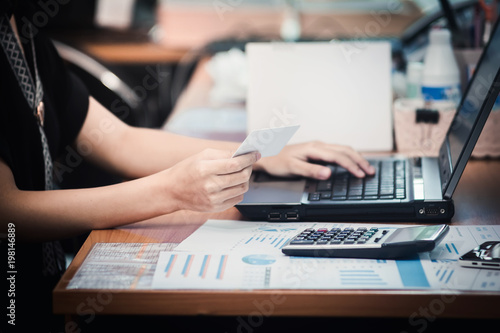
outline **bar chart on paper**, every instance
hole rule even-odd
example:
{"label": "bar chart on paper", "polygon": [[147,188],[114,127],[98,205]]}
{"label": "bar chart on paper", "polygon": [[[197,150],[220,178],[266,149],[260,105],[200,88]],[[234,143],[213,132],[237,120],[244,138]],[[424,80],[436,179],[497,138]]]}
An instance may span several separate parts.
{"label": "bar chart on paper", "polygon": [[243,284],[246,288],[265,288],[266,284],[266,276],[269,277],[269,270],[267,266],[273,264],[275,260],[270,256],[257,254],[243,256],[236,253],[229,254],[225,253],[161,252],[153,280],[153,288],[162,289],[227,289],[242,288]]}
{"label": "bar chart on paper", "polygon": [[168,257],[166,265],[164,269],[165,277],[169,278],[170,277],[180,276],[186,278],[195,276],[201,279],[210,279],[223,280],[228,258],[228,255],[224,254],[216,257],[210,254],[202,254],[198,255],[194,254],[186,254],[188,255],[171,253],[166,256]]}

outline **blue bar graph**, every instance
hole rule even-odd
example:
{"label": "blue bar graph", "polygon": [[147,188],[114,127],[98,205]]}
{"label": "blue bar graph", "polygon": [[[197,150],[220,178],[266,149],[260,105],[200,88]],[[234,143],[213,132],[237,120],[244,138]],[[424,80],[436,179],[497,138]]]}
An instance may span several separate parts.
{"label": "blue bar graph", "polygon": [[411,259],[405,260],[395,260],[402,280],[403,285],[406,287],[430,287],[430,286],[419,258],[420,257],[416,256]]}

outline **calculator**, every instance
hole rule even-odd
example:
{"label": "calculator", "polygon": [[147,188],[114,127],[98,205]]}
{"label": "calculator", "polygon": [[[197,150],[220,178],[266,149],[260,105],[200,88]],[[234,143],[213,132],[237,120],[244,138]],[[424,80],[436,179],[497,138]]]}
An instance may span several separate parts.
{"label": "calculator", "polygon": [[282,247],[282,252],[287,255],[294,256],[325,257],[360,258],[383,259],[392,259],[408,257],[421,252],[431,251],[442,240],[449,230],[449,225],[444,224],[440,225],[401,227],[363,227],[355,228],[351,227],[341,228],[307,228],[294,237]]}

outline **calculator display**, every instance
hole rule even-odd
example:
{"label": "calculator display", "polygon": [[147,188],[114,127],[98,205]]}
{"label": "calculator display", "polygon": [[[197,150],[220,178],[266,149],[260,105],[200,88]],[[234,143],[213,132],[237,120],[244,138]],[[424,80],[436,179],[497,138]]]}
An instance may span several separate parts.
{"label": "calculator display", "polygon": [[429,239],[442,227],[437,225],[435,226],[427,226],[407,228],[402,228],[398,229],[398,232],[393,241],[401,242],[402,241],[409,241]]}

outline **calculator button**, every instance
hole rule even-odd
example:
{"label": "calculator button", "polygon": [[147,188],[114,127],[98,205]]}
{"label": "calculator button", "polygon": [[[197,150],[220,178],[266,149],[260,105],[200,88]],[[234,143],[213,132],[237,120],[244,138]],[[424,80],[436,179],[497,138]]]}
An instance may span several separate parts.
{"label": "calculator button", "polygon": [[295,240],[290,243],[290,244],[299,245],[310,245],[314,244],[314,241],[312,240]]}
{"label": "calculator button", "polygon": [[376,238],[375,237],[374,242],[379,242],[381,238],[379,237],[380,238]]}
{"label": "calculator button", "polygon": [[344,244],[354,244],[355,240],[349,239],[348,239],[344,241]]}
{"label": "calculator button", "polygon": [[331,241],[331,245],[332,244],[336,245],[334,244],[340,244],[343,242],[341,240],[335,239]]}
{"label": "calculator button", "polygon": [[357,241],[357,244],[365,244],[366,242],[366,240],[362,239],[361,239]]}

